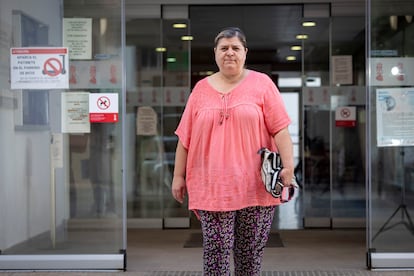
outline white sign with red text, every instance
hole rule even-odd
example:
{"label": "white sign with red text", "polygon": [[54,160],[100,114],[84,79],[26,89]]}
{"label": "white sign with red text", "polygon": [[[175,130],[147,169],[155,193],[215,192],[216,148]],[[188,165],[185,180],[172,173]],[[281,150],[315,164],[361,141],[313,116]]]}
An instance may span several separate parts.
{"label": "white sign with red text", "polygon": [[68,67],[69,60],[68,55],[68,49],[63,47],[47,47],[43,48],[37,47],[30,47],[26,48],[11,48],[10,53],[11,89],[65,89],[69,88]]}
{"label": "white sign with red text", "polygon": [[356,107],[354,106],[343,106],[341,107],[337,107],[335,113],[335,125],[338,127],[355,127],[356,125]]}
{"label": "white sign with red text", "polygon": [[118,102],[118,93],[90,93],[89,96],[89,121],[92,123],[111,123],[118,122],[119,113]]}

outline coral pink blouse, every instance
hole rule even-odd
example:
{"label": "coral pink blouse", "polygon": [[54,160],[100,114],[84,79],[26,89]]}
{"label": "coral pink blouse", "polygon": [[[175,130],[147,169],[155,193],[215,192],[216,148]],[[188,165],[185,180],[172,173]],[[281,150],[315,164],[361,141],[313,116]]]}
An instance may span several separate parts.
{"label": "coral pink blouse", "polygon": [[196,85],[191,93],[179,124],[175,132],[183,145],[188,151],[186,170],[186,184],[190,210],[225,211],[237,210],[251,206],[267,206],[280,204],[280,200],[272,197],[265,189],[260,175],[261,157],[257,152],[262,147],[276,150],[272,136],[289,125],[290,121],[280,94],[272,80],[265,74],[250,70],[248,74],[236,87],[226,94],[222,94],[210,85],[207,78],[200,80]]}

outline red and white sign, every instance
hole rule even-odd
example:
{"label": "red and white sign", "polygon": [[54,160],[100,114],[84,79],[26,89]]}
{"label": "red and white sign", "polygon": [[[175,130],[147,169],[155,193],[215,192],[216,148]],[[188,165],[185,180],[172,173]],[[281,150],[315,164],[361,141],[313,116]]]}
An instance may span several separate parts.
{"label": "red and white sign", "polygon": [[29,48],[11,48],[10,53],[11,89],[69,89],[69,83],[68,70],[69,66],[68,49],[63,47],[47,47],[45,48],[35,47]]}
{"label": "red and white sign", "polygon": [[346,106],[342,107],[338,107],[336,108],[335,117],[335,125],[338,127],[355,127],[356,125],[356,107],[354,106]]}
{"label": "red and white sign", "polygon": [[118,110],[118,93],[90,93],[89,96],[89,121],[92,123],[111,123],[118,122],[119,113]]}
{"label": "red and white sign", "polygon": [[386,57],[388,58],[370,58],[371,85],[376,86],[414,86],[414,79],[413,75],[414,69],[414,58]]}

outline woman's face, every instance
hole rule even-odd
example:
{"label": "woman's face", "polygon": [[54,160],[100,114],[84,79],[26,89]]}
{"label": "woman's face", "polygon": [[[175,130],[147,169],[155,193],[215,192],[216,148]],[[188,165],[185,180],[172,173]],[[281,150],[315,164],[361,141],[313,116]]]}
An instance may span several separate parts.
{"label": "woman's face", "polygon": [[236,36],[232,38],[221,38],[218,42],[216,48],[214,48],[216,64],[217,64],[221,73],[228,74],[239,74],[244,67],[246,58],[247,50]]}

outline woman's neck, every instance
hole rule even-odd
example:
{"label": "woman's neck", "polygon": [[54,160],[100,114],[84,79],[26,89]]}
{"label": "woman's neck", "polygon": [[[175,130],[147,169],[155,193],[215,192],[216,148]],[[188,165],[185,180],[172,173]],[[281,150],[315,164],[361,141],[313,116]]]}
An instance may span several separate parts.
{"label": "woman's neck", "polygon": [[214,74],[214,75],[210,76],[209,81],[213,88],[215,88],[218,92],[222,94],[226,94],[233,90],[243,79],[246,75],[248,70],[247,69],[243,69],[242,71],[237,74],[223,74],[221,71]]}
{"label": "woman's neck", "polygon": [[236,74],[225,74],[220,71],[219,74],[219,78],[223,81],[229,84],[235,84],[242,80],[245,75],[246,70],[243,68],[241,71]]}

